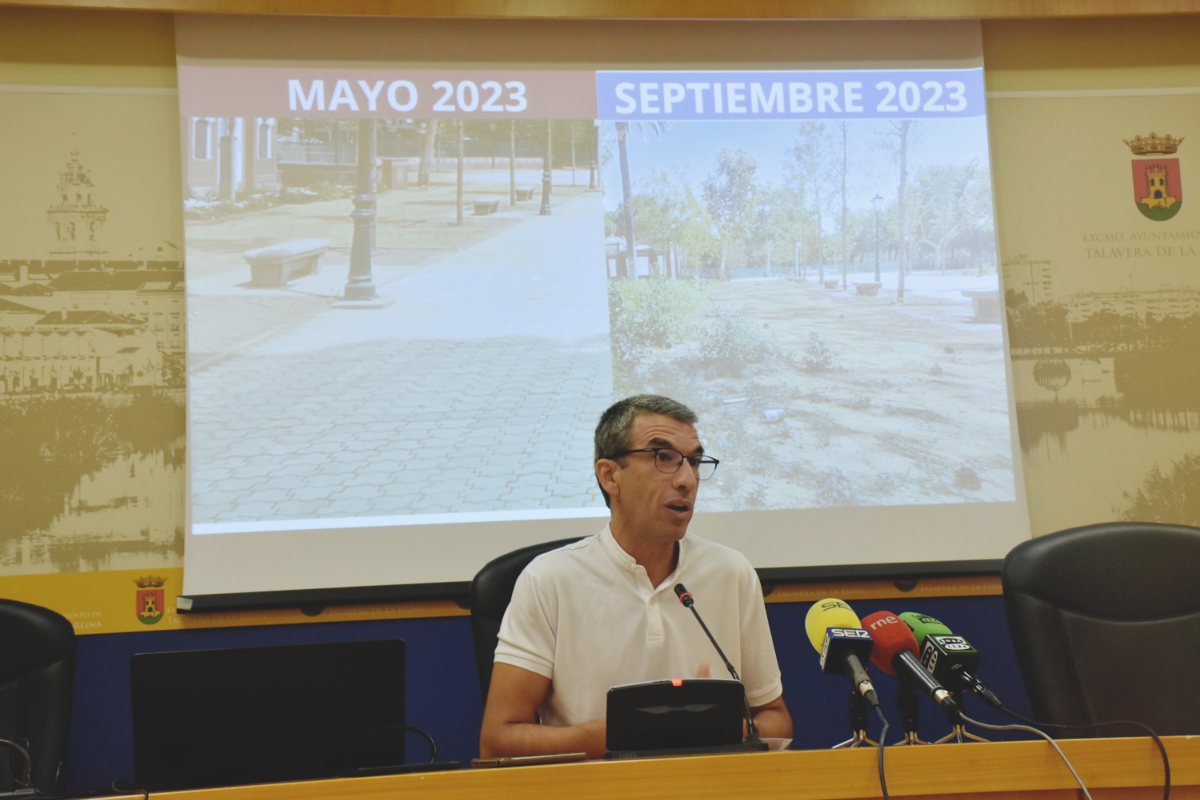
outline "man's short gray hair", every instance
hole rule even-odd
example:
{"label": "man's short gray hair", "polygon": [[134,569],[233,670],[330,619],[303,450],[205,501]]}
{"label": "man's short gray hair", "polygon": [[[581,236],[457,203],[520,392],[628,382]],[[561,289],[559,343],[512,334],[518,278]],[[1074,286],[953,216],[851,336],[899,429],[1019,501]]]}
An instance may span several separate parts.
{"label": "man's short gray hair", "polygon": [[[628,448],[630,435],[637,414],[656,414],[663,415],[684,423],[695,425],[698,419],[696,413],[682,403],[660,395],[642,394],[628,397],[613,404],[602,414],[595,431],[594,440],[594,462]],[[610,505],[609,495],[601,488],[606,504]]]}

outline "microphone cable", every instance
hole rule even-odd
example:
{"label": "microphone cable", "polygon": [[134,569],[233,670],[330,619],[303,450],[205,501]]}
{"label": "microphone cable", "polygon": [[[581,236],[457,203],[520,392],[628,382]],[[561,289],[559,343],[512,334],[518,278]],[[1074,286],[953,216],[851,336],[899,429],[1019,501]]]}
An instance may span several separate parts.
{"label": "microphone cable", "polygon": [[976,657],[970,665],[960,664],[958,669],[951,668],[959,684],[959,691],[969,691],[997,710],[1029,727],[1018,726],[1006,727],[989,726],[961,715],[962,719],[978,726],[998,730],[1017,730],[1030,731],[1041,737],[1049,739],[1039,728],[1050,728],[1062,730],[1096,729],[1120,725],[1131,725],[1146,731],[1158,749],[1163,763],[1164,781],[1163,800],[1169,800],[1171,776],[1168,754],[1159,734],[1146,724],[1131,720],[1120,720],[1081,724],[1047,723],[1026,718],[1006,707],[998,696],[973,675],[974,665],[978,660],[978,653],[963,639],[954,635],[945,625],[935,618],[914,612],[905,612],[899,616],[923,640],[926,635],[935,635],[939,637],[955,637],[959,645],[964,646]]}
{"label": "microphone cable", "polygon": [[890,800],[890,796],[888,791],[885,773],[885,759],[884,754],[889,727],[889,723],[878,704],[873,707],[881,722],[881,729],[879,743],[876,747],[878,752],[877,759],[877,764],[880,786],[883,800]]}
{"label": "microphone cable", "polygon": [[960,712],[961,719],[975,726],[990,730],[1001,731],[1022,731],[1031,733],[1046,740],[1051,745],[1070,772],[1079,786],[1086,800],[1093,800],[1087,788],[1073,765],[1063,752],[1056,741],[1046,733],[1030,725],[1018,724],[996,725],[975,720]]}
{"label": "microphone cable", "polygon": [[1159,751],[1163,766],[1164,779],[1163,788],[1163,800],[1169,800],[1171,783],[1171,772],[1168,754],[1159,734],[1152,728],[1144,723],[1133,720],[1117,720],[1088,723],[1071,724],[1067,723],[1051,723],[1032,720],[1022,716],[1008,708],[1001,703],[992,703],[996,709],[1027,725],[1060,730],[1085,730],[1124,725],[1137,727],[1145,731],[1152,740]]}
{"label": "microphone cable", "polygon": [[149,800],[150,794],[149,790],[143,787],[139,787],[131,783],[119,779],[115,779],[110,783],[111,794],[131,794],[142,793],[142,800]]}
{"label": "microphone cable", "polygon": [[429,747],[429,755],[427,763],[433,763],[437,761],[438,753],[438,748],[436,742],[430,733],[417,726],[409,724],[405,724],[401,727],[407,732],[413,732],[417,734],[425,740]]}
{"label": "microphone cable", "polygon": [[396,723],[383,725],[360,734],[364,742],[368,741],[370,737],[379,737],[387,735],[393,735],[398,732],[403,736],[409,733],[414,733],[424,740],[429,750],[428,761],[414,763],[436,763],[438,756],[438,746],[432,735],[417,725]]}
{"label": "microphone cable", "polygon": [[0,746],[8,747],[14,750],[22,757],[23,767],[20,778],[14,775],[12,779],[13,786],[18,787],[13,791],[18,791],[35,787],[32,775],[32,759],[29,750],[19,742],[10,739],[0,738]]}
{"label": "microphone cable", "polygon": [[[1021,715],[1004,705],[994,693],[986,690],[975,693],[994,708],[1026,725],[1067,731],[1074,730],[1097,730],[1104,727],[1124,726],[1133,726],[1144,730],[1154,743],[1159,752],[1163,765],[1163,800],[1169,800],[1171,783],[1171,770],[1168,754],[1159,734],[1147,724],[1133,720],[1115,720],[1090,723],[1052,723],[1033,720]],[[1037,735],[1045,735],[1039,730]]]}

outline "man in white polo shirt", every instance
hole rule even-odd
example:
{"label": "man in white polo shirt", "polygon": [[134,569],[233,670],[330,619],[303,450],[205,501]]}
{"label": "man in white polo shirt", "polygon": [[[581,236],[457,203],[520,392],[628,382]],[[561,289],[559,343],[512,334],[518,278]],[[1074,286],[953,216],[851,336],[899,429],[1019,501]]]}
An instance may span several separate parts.
{"label": "man in white polo shirt", "polygon": [[595,433],[595,474],[611,513],[608,526],[595,535],[536,558],[520,576],[501,627],[481,733],[480,750],[483,757],[583,751],[596,758],[605,752],[605,705],[607,688],[620,684],[679,677],[727,677],[722,663],[690,611],[680,604],[672,588],[681,581],[697,599],[706,623],[743,679],[754,717],[762,737],[791,737],[793,724],[783,700],[781,680],[757,574],[743,554],[722,545],[685,535],[694,510],[699,481],[712,475],[718,460],[705,455],[695,428],[696,414],[678,402],[656,395],[637,395],[614,404],[602,416]]}

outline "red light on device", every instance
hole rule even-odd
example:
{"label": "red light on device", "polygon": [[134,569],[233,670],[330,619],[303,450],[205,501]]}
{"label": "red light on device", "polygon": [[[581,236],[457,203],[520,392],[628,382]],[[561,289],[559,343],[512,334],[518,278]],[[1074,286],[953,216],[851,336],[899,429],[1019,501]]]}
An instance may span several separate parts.
{"label": "red light on device", "polygon": [[674,678],[670,680],[672,687],[681,687],[683,684],[683,679],[679,678]]}

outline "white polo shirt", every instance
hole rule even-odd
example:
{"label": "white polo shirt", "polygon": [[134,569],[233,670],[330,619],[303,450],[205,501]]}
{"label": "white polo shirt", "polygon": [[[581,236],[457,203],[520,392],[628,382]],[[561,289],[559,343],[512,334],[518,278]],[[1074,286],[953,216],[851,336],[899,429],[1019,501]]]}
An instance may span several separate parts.
{"label": "white polo shirt", "polygon": [[727,670],[690,610],[681,605],[672,588],[681,581],[694,596],[696,608],[745,683],[751,707],[763,705],[782,695],[781,678],[757,575],[745,556],[729,547],[688,535],[681,541],[677,568],[659,587],[652,587],[645,569],[618,545],[608,527],[595,535],[535,558],[520,576],[501,626],[494,660],[526,669],[553,680],[551,690],[538,712],[544,725],[572,725],[605,718],[607,689],[615,685],[662,679],[697,677],[697,666],[707,661],[713,678],[727,678]]}

